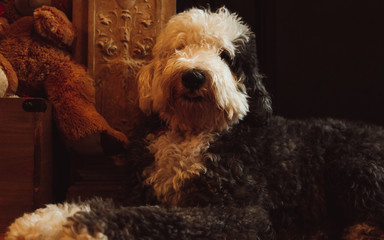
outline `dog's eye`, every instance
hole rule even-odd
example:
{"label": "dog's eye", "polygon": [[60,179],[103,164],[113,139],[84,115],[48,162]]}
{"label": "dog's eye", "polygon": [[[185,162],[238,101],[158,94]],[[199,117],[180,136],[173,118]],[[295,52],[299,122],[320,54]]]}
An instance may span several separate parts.
{"label": "dog's eye", "polygon": [[178,52],[179,51],[185,48],[185,45],[183,44],[181,44],[179,45],[175,48]]}
{"label": "dog's eye", "polygon": [[225,50],[223,50],[220,55],[221,58],[228,64],[230,64],[232,60],[231,56],[230,56],[229,52],[228,52]]}

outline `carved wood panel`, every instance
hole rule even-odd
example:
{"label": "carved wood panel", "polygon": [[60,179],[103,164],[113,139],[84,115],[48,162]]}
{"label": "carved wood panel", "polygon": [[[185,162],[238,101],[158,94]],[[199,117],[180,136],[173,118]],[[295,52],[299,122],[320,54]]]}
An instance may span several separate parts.
{"label": "carved wood panel", "polygon": [[[135,76],[139,68],[151,58],[151,49],[160,30],[169,18],[176,10],[176,0],[73,0],[73,21],[78,31],[76,44],[73,49],[73,56],[76,61],[88,66],[88,70],[95,80],[97,108],[101,114],[105,117],[112,127],[122,130],[129,136],[131,130],[139,119],[140,115],[135,103],[137,97]],[[73,169],[72,183],[69,188],[66,196],[68,200],[81,198],[86,199],[92,196],[100,196],[113,198],[117,197],[122,188],[122,183],[125,176],[124,168],[121,168],[106,160],[100,149],[92,145],[87,147],[95,152],[90,155],[71,155],[71,165]]]}
{"label": "carved wood panel", "polygon": [[[129,135],[131,130],[140,117],[140,114],[135,103],[137,96],[135,76],[139,68],[151,58],[151,50],[154,44],[157,35],[170,16],[174,14],[176,10],[176,0],[90,0],[88,3],[88,54],[87,63],[89,72],[95,79],[97,107],[100,113],[105,117],[112,127],[119,129]],[[77,7],[84,8],[84,1],[74,1],[73,5],[75,13]]]}

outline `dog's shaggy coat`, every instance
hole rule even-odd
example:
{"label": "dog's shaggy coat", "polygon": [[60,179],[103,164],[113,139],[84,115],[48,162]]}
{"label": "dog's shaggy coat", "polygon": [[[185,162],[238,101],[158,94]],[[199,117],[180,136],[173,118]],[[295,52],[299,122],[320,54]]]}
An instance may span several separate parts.
{"label": "dog's shaggy coat", "polygon": [[[325,239],[384,239],[380,231],[384,226],[384,130],[380,127],[329,119],[323,120],[288,120],[272,115],[271,101],[257,69],[255,37],[248,27],[235,15],[223,8],[214,13],[204,10],[192,9],[173,17],[158,38],[153,51],[153,60],[142,69],[138,77],[140,107],[145,113],[159,116],[165,127],[162,131],[148,135],[145,149],[143,140],[132,144],[132,152],[137,156],[130,159],[126,201],[132,205],[157,204],[161,206],[145,206],[117,207],[108,201],[97,200],[73,204],[73,208],[81,207],[82,211],[68,213],[68,205],[55,205],[18,219],[10,227],[7,240],[22,239],[46,239],[43,234],[36,233],[38,226],[52,227],[49,232],[55,232],[56,239]],[[65,213],[62,226],[52,225],[41,217],[36,220],[33,216],[44,211]]]}

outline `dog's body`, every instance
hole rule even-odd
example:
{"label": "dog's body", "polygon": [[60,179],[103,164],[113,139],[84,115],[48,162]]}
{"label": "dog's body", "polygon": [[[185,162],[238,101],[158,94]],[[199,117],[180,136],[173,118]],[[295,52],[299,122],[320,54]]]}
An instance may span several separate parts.
{"label": "dog's body", "polygon": [[172,18],[158,38],[153,51],[154,59],[142,69],[138,77],[140,107],[146,114],[157,114],[165,125],[165,129],[157,134],[151,134],[146,138],[147,148],[142,147],[143,141],[132,147],[137,156],[131,159],[128,192],[128,204],[158,204],[167,207],[116,207],[109,202],[96,200],[80,204],[81,209],[74,214],[72,209],[77,209],[79,204],[51,206],[17,220],[10,228],[7,240],[20,239],[25,236],[37,236],[29,239],[45,239],[43,235],[32,235],[48,222],[43,218],[55,211],[63,213],[63,227],[51,229],[57,232],[55,239],[337,239],[343,237],[347,239],[384,237],[376,230],[384,227],[384,128],[335,120],[315,120],[297,121],[271,116],[272,112],[270,98],[257,71],[254,35],[238,17],[221,8],[217,13],[196,9],[191,9]]}
{"label": "dog's body", "polygon": [[[162,182],[162,190],[167,193],[161,194],[156,190],[159,186],[147,187],[139,191],[133,190],[131,194],[140,193],[139,196],[132,197],[131,202],[149,202],[168,206],[194,207],[195,211],[201,207],[201,221],[209,211],[207,207],[224,206],[223,212],[241,214],[243,210],[252,207],[259,207],[259,212],[253,216],[252,221],[268,220],[263,225],[257,224],[247,230],[242,228],[243,234],[257,233],[269,237],[259,239],[274,239],[275,234],[280,239],[325,239],[340,239],[342,234],[347,239],[356,239],[346,237],[353,233],[346,233],[347,227],[357,224],[354,228],[347,231],[358,231],[362,239],[372,234],[372,239],[379,239],[378,227],[382,227],[384,204],[384,193],[382,189],[384,185],[384,128],[357,122],[352,122],[330,119],[287,120],[281,117],[271,117],[266,125],[260,126],[245,123],[254,119],[245,118],[238,124],[233,126],[229,132],[209,137],[209,146],[203,149],[202,164],[189,172],[179,188],[166,187],[168,182],[178,186],[178,174],[182,176],[180,165],[172,165],[172,160],[162,168],[154,169],[156,165],[149,159],[152,153],[139,153],[138,156],[146,156],[147,162],[143,162],[143,158],[135,158],[132,163],[138,172],[129,174],[134,176],[140,173],[167,171],[166,176],[153,182],[147,180],[147,185]],[[175,142],[163,141],[169,143],[168,147],[162,144],[162,150],[172,149],[172,155],[176,151],[189,153],[189,150],[181,149]],[[157,135],[157,141],[163,140],[171,132],[164,132]],[[184,140],[189,147],[194,137],[190,136]],[[249,221],[249,219],[240,218],[236,221]],[[194,139],[205,139],[198,135]],[[247,239],[242,236],[236,239]],[[171,189],[168,193],[163,189]]]}

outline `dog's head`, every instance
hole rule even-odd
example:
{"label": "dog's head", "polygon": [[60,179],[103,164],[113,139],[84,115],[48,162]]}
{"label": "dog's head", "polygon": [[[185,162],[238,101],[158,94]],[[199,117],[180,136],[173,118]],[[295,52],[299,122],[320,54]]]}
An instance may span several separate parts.
{"label": "dog's head", "polygon": [[161,118],[166,121],[170,128],[191,131],[220,131],[228,129],[232,124],[236,123],[248,114],[259,120],[271,113],[271,100],[262,83],[257,67],[255,36],[236,14],[232,14],[224,7],[215,12],[194,8],[172,17],[158,37],[153,50],[153,60],[141,69],[138,76],[139,96],[139,102],[141,110],[148,114],[157,112]]}

